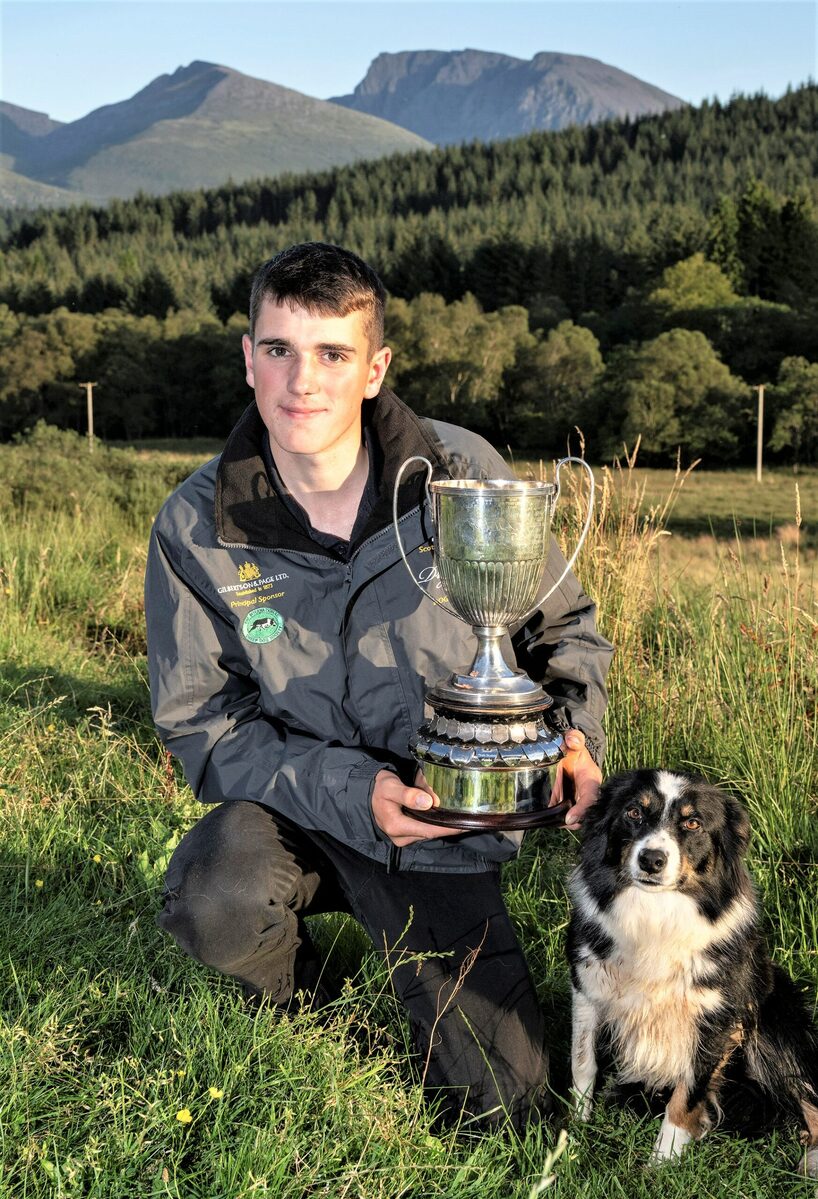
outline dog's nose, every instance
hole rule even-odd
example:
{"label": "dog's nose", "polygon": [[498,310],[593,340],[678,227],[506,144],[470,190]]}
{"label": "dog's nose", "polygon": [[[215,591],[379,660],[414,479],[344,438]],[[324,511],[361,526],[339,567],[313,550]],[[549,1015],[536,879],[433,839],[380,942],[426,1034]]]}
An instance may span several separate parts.
{"label": "dog's nose", "polygon": [[667,864],[668,856],[666,852],[660,849],[647,848],[640,851],[638,855],[638,864],[640,869],[648,874],[656,874],[661,872]]}

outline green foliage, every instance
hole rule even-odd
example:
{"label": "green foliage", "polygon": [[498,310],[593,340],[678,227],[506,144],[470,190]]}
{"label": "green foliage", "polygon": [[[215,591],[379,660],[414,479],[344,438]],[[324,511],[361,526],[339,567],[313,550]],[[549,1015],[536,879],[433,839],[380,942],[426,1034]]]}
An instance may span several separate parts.
{"label": "green foliage", "polygon": [[708,262],[700,251],[664,270],[660,285],[648,294],[647,303],[662,309],[670,315],[698,308],[715,308],[733,305],[740,302],[739,296],[734,292],[729,278],[715,262]]}
{"label": "green foliage", "polygon": [[5,307],[0,312],[0,437],[6,437],[41,420],[84,429],[86,420],[85,390],[77,386],[81,381],[94,381],[94,417],[96,434],[105,438],[129,440],[151,434],[163,437],[224,434],[251,398],[243,379],[240,338],[246,327],[241,317],[222,325],[213,316],[185,310],[170,312],[164,320],[108,309],[96,315],[72,313],[63,308],[35,317],[18,316]]}
{"label": "green foliage", "polygon": [[39,420],[32,429],[17,437],[14,445],[0,445],[0,511],[5,519],[19,519],[24,513],[70,511],[78,518],[87,508],[119,514],[131,523],[141,526],[147,517],[156,512],[164,499],[194,468],[197,460],[187,457],[174,460],[162,459],[150,463],[133,451],[111,448],[97,442],[91,454],[86,438],[70,430],[60,429]]}
{"label": "green foliage", "polygon": [[597,340],[591,331],[567,320],[561,322],[545,336],[521,345],[512,367],[506,371],[504,382],[503,430],[522,449],[533,449],[547,456],[559,456],[565,452],[568,440],[577,427],[587,432],[596,426],[595,393],[604,372],[604,364]]}
{"label": "green foliage", "polygon": [[773,392],[773,401],[776,413],[774,428],[768,444],[772,450],[791,449],[796,463],[815,461],[818,451],[818,363],[811,363],[801,357],[792,357],[784,360]]}
{"label": "green foliage", "polygon": [[780,201],[769,187],[757,179],[751,179],[737,198],[723,197],[712,215],[709,238],[710,254],[726,273],[735,287],[744,294],[797,305],[818,292],[818,226],[813,202],[809,192],[799,187],[792,196]]}
{"label": "green foliage", "polygon": [[621,452],[622,442],[632,447],[640,437],[643,454],[673,459],[680,445],[688,456],[700,457],[706,453],[710,465],[735,459],[742,444],[740,426],[749,402],[749,389],[733,377],[702,333],[674,328],[635,349],[623,350],[612,356],[606,372],[604,394],[610,405],[606,419],[610,454]]}
{"label": "green foliage", "polygon": [[461,421],[471,428],[490,433],[496,426],[496,405],[505,372],[515,360],[517,348],[529,340],[527,313],[522,308],[509,306],[486,314],[471,294],[447,306],[439,295],[422,294],[413,301],[391,300],[388,308],[387,339],[395,350],[395,385],[404,400],[421,414],[451,421]]}

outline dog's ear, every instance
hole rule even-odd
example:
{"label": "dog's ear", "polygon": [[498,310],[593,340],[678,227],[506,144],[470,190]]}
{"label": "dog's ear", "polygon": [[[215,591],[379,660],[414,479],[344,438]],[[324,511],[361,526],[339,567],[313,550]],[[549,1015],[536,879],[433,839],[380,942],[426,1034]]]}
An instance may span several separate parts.
{"label": "dog's ear", "polygon": [[750,821],[747,811],[740,801],[726,792],[703,781],[697,784],[697,789],[701,797],[712,804],[723,813],[723,823],[717,835],[725,857],[737,861],[744,856],[748,848],[750,839]]}
{"label": "dog's ear", "polygon": [[745,807],[733,797],[727,796],[725,802],[725,825],[729,832],[735,839],[741,856],[745,854],[749,846],[751,829],[749,817]]}
{"label": "dog's ear", "polygon": [[587,811],[584,818],[583,853],[588,859],[610,866],[618,866],[618,851],[609,838],[610,829],[619,809],[619,798],[628,777],[624,775],[614,775],[603,783],[597,801]]}

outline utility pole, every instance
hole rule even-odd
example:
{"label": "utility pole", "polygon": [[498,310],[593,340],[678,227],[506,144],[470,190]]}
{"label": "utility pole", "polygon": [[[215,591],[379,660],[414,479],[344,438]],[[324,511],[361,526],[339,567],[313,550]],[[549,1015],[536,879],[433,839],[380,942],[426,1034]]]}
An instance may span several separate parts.
{"label": "utility pole", "polygon": [[77,385],[86,390],[87,409],[87,433],[89,444],[89,454],[94,452],[93,400],[93,388],[97,385],[96,382],[85,382]]}
{"label": "utility pole", "polygon": [[762,460],[763,438],[764,397],[765,385],[758,385],[758,405],[757,428],[756,480],[759,484],[762,480]]}

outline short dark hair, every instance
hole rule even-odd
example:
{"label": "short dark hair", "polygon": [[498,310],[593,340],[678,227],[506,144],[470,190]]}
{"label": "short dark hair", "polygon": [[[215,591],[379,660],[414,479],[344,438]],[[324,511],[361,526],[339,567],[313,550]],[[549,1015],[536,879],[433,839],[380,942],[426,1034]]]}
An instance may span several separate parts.
{"label": "short dark hair", "polygon": [[386,291],[377,273],[355,254],[341,247],[321,242],[307,242],[291,246],[272,257],[259,268],[252,281],[249,310],[250,336],[252,340],[262,302],[265,298],[322,315],[345,316],[354,311],[363,311],[364,326],[371,355],[383,345]]}

